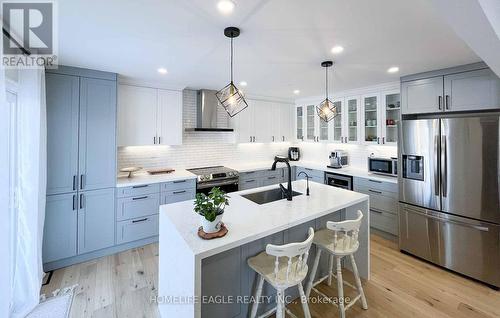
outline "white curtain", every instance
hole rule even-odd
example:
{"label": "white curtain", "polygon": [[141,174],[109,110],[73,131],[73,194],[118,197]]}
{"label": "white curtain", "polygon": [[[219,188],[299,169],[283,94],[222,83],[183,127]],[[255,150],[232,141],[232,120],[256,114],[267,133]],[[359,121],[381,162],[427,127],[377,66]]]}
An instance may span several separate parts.
{"label": "white curtain", "polygon": [[46,115],[44,70],[21,70],[19,74],[18,105],[18,159],[17,163],[18,169],[18,203],[17,220],[15,228],[16,233],[11,234],[15,241],[14,259],[10,262],[14,273],[11,307],[11,318],[24,317],[39,303],[39,294],[43,276],[42,261],[42,240],[45,211],[46,171]]}

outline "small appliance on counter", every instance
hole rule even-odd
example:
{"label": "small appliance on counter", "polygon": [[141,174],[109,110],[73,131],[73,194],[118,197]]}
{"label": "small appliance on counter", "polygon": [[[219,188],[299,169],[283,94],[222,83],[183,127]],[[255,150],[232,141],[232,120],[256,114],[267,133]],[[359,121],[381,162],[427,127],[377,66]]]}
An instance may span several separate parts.
{"label": "small appliance on counter", "polygon": [[328,168],[339,169],[349,164],[348,160],[348,156],[347,152],[340,150],[335,150],[331,152],[329,157],[330,161],[330,165],[327,166]]}
{"label": "small appliance on counter", "polygon": [[289,147],[288,153],[288,157],[290,161],[296,161],[300,160],[300,151],[298,147]]}
{"label": "small appliance on counter", "polygon": [[398,172],[397,171],[397,158],[391,157],[392,158],[387,158],[371,156],[368,159],[368,170],[369,172],[388,176],[397,177]]}

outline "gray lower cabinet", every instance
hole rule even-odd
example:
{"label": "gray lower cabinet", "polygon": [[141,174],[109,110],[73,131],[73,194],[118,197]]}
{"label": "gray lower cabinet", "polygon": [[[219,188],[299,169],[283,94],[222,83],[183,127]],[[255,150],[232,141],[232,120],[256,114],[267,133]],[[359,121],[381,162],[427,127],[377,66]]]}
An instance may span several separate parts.
{"label": "gray lower cabinet", "polygon": [[79,194],[78,219],[78,253],[81,254],[113,246],[115,241],[115,230],[114,226],[115,220],[115,188],[104,189],[82,192]]}
{"label": "gray lower cabinet", "polygon": [[195,198],[196,192],[194,189],[181,189],[177,190],[163,191],[161,194],[160,204],[167,204],[184,201],[189,200],[191,200]]}
{"label": "gray lower cabinet", "polygon": [[79,175],[80,173],[79,188],[82,190],[90,190],[114,187],[116,180],[116,93],[116,81],[90,78],[80,78],[80,85],[79,145]]}
{"label": "gray lower cabinet", "polygon": [[444,103],[442,95],[443,89],[443,76],[423,79],[407,82],[403,82],[401,85],[401,106],[403,114],[427,113],[440,112],[443,108],[443,103]]}
{"label": "gray lower cabinet", "polygon": [[370,196],[370,227],[398,236],[399,229],[398,226],[398,187],[396,183],[386,182],[378,180],[355,177],[354,180],[354,191],[366,194]]}
{"label": "gray lower cabinet", "polygon": [[54,74],[46,73],[47,131],[47,195],[63,193],[68,193],[76,190],[76,180],[78,173],[78,133],[79,101],[79,77],[59,74]]}
{"label": "gray lower cabinet", "polygon": [[158,213],[160,202],[160,193],[154,193],[124,198],[117,198],[116,217],[116,221],[129,220],[127,219],[137,218]]}
{"label": "gray lower cabinet", "polygon": [[64,194],[47,196],[43,240],[43,262],[46,263],[70,257],[77,255],[77,194],[70,193]]}
{"label": "gray lower cabinet", "polygon": [[274,170],[269,169],[243,172],[239,174],[239,190],[244,190],[281,183],[288,181],[285,178],[286,172],[286,168],[281,168],[281,167]]}
{"label": "gray lower cabinet", "polygon": [[158,214],[154,215],[151,215],[144,217],[123,221],[117,223],[117,234],[116,243],[119,244],[130,242],[141,239],[146,238],[153,236],[158,235],[159,231],[159,223]]}

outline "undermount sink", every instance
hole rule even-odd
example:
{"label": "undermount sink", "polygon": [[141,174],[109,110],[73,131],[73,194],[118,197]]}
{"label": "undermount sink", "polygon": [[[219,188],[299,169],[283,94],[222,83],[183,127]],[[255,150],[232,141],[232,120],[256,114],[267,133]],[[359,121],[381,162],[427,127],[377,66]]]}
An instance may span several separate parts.
{"label": "undermount sink", "polygon": [[[258,192],[251,193],[243,195],[241,196],[251,201],[260,205],[280,200],[287,199],[280,188],[276,188],[276,189],[267,190]],[[302,195],[302,193],[294,191],[293,191],[291,196],[295,196]]]}

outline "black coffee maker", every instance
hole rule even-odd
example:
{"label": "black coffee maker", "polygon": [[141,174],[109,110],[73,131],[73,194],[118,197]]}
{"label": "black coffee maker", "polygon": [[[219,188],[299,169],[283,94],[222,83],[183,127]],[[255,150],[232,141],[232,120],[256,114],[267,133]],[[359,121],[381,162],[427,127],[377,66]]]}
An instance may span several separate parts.
{"label": "black coffee maker", "polygon": [[288,153],[288,157],[290,161],[296,161],[300,160],[300,151],[298,147],[289,147]]}

